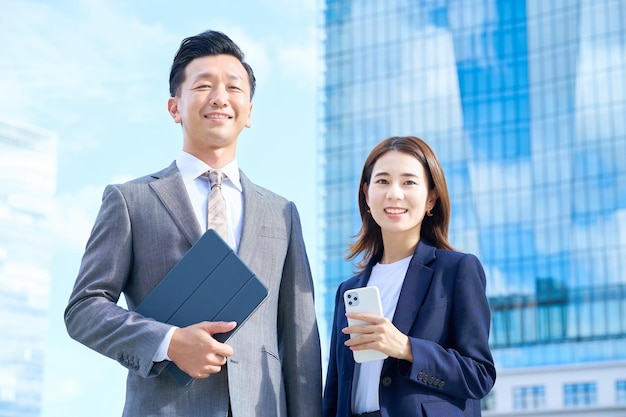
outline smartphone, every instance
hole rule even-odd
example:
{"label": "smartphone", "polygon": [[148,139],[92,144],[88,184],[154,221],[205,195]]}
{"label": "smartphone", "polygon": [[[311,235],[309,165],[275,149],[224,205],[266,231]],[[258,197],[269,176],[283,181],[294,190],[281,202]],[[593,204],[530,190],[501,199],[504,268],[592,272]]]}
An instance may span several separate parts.
{"label": "smartphone", "polygon": [[[368,313],[383,316],[382,306],[378,287],[374,286],[370,286],[347,290],[343,295],[345,304],[346,312],[363,313]],[[371,349],[366,350],[353,351],[354,361],[360,363],[375,360],[385,359],[389,356],[382,352]],[[368,322],[348,318],[348,325],[352,326],[364,324],[368,324]],[[350,334],[351,338],[358,336],[358,334]]]}

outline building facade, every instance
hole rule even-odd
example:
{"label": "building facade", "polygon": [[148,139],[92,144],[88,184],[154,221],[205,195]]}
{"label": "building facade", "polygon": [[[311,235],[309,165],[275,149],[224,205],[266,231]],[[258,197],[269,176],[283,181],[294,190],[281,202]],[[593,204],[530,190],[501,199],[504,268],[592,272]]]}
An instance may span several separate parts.
{"label": "building facade", "polygon": [[55,135],[32,127],[0,120],[0,381],[0,417],[33,417],[41,415],[43,392],[44,366],[48,318],[48,311],[52,262],[52,237],[50,219],[52,213],[56,183],[57,139]]}
{"label": "building facade", "polygon": [[452,204],[451,245],[478,256],[486,269],[492,317],[491,344],[498,371],[497,385],[483,404],[485,415],[626,415],[626,3],[619,0],[325,0],[323,15],[324,65],[322,139],[320,147],[322,248],[323,276],[318,284],[318,307],[323,336],[328,337],[337,285],[353,274],[354,266],[344,260],[348,243],[360,228],[356,193],[364,159],[376,143],[392,135],[416,135],[428,141],[438,155],[445,170]]}

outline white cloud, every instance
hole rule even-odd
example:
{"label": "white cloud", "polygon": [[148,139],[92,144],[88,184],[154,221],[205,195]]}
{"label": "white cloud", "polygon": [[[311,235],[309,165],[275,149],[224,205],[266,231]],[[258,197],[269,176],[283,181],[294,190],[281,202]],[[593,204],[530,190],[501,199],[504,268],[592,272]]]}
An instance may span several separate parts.
{"label": "white cloud", "polygon": [[[8,118],[54,129],[62,136],[62,150],[75,152],[98,149],[110,139],[107,120],[125,119],[121,123],[147,124],[154,125],[164,121],[165,103],[168,94],[167,77],[172,57],[185,33],[176,33],[158,23],[147,23],[147,16],[129,13],[114,3],[99,1],[81,1],[68,6],[51,6],[39,2],[9,0],[3,7],[0,25],[0,55],[13,65],[0,65],[0,95],[11,98],[0,103],[0,112]],[[270,94],[275,93],[271,86],[277,77],[286,84],[314,87],[316,78],[316,38],[314,26],[305,27],[294,36],[272,27],[259,37],[253,28],[216,21],[219,17],[212,16],[212,26],[226,33],[241,46],[258,77],[260,89]],[[306,11],[299,2],[282,1],[275,14],[288,16],[297,9],[300,16]],[[303,6],[314,10],[314,1]]]}
{"label": "white cloud", "polygon": [[52,228],[56,244],[61,245],[70,249],[82,251],[84,248],[94,223],[98,211],[100,206],[101,198],[104,187],[96,185],[88,185],[76,192],[59,194],[57,197],[52,216]]}
{"label": "white cloud", "polygon": [[299,86],[310,87],[314,88],[317,84],[317,78],[319,73],[318,62],[318,57],[319,53],[315,29],[308,31],[306,39],[300,42],[296,42],[285,40],[278,42],[279,46],[282,42],[282,46],[278,47],[276,52],[278,56],[278,63],[282,71],[287,78],[295,80]]}
{"label": "white cloud", "polygon": [[[126,16],[110,9],[106,2],[84,2],[67,12],[40,2],[10,1],[4,5],[0,25],[0,55],[13,65],[0,65],[0,95],[13,98],[0,102],[0,112],[9,118],[16,119],[39,125],[45,120],[68,126],[76,125],[84,115],[85,108],[91,109],[91,115],[96,117],[103,105],[113,110],[117,106],[126,106],[130,111],[143,108],[137,100],[142,97],[141,91],[150,90],[156,79],[162,80],[162,71],[147,71],[152,62],[165,59],[162,52],[163,45],[170,45],[173,51],[180,39],[167,33],[158,25],[145,25],[132,16]],[[121,90],[130,93],[121,97],[117,91]],[[163,82],[163,97],[168,90]],[[137,91],[133,94],[128,85],[132,85]],[[165,61],[162,67],[167,68]]]}
{"label": "white cloud", "polygon": [[234,42],[238,44],[245,54],[245,59],[252,67],[259,83],[265,82],[268,78],[273,69],[271,52],[267,42],[263,39],[254,36],[249,31],[237,26],[226,27],[219,29],[228,35]]}
{"label": "white cloud", "polygon": [[255,36],[249,31],[239,26],[229,26],[218,29],[225,33],[242,48],[246,56],[246,60],[253,68],[258,84],[258,88],[263,88],[272,84],[270,80],[273,78],[275,82],[282,83],[281,81],[276,81],[275,77],[294,83],[299,87],[315,87],[317,72],[317,56],[316,33],[313,27],[303,31],[304,38],[292,39],[277,34],[273,31],[269,31],[262,37]]}
{"label": "white cloud", "polygon": [[69,135],[65,135],[58,145],[59,149],[59,154],[79,154],[84,152],[96,150],[103,147],[104,144],[99,140],[98,136],[91,132],[77,131],[72,130]]}
{"label": "white cloud", "polygon": [[[48,359],[45,374],[45,387],[43,398],[42,417],[71,416],[107,417],[113,415],[120,415],[123,408],[126,370],[110,359],[84,347],[66,337],[48,346],[47,355]],[[96,403],[104,406],[93,407]]]}
{"label": "white cloud", "polygon": [[63,403],[78,398],[82,391],[81,386],[81,381],[77,378],[69,377],[65,377],[57,378],[54,384],[49,384],[49,390],[46,394],[46,397],[50,399],[50,404]]}
{"label": "white cloud", "polygon": [[276,9],[282,14],[289,16],[298,16],[304,14],[308,14],[317,12],[317,6],[318,0],[263,0],[263,4],[270,8]]}
{"label": "white cloud", "polygon": [[[89,184],[77,191],[61,193],[56,196],[53,208],[51,211],[51,217],[52,227],[55,243],[71,250],[83,251],[101,205],[102,197],[105,185]],[[115,174],[108,183],[115,184],[119,184],[132,180],[134,176],[127,174]]]}

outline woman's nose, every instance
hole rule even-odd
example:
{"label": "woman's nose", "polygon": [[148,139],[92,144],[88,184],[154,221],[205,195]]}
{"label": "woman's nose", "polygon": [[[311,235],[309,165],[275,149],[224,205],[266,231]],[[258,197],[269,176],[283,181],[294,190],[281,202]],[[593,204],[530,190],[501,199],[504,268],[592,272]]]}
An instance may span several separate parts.
{"label": "woman's nose", "polygon": [[403,193],[401,187],[397,184],[391,184],[387,192],[387,198],[390,199],[400,199],[403,197]]}

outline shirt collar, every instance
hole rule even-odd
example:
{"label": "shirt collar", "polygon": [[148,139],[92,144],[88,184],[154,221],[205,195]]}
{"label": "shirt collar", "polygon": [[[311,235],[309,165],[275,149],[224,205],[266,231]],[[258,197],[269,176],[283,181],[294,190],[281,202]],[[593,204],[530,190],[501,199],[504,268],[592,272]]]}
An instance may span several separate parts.
{"label": "shirt collar", "polygon": [[[184,151],[181,151],[176,161],[177,166],[182,176],[184,181],[193,181],[206,172],[214,169],[196,157]],[[242,193],[242,188],[240,179],[240,175],[237,160],[232,161],[220,169],[227,177],[230,182]]]}

